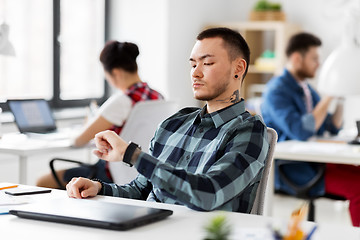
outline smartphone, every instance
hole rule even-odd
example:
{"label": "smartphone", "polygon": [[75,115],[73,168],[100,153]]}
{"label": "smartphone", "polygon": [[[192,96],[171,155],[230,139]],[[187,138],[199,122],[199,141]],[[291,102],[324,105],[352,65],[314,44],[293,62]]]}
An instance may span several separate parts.
{"label": "smartphone", "polygon": [[51,189],[35,188],[27,188],[23,189],[19,188],[21,189],[12,189],[5,191],[5,193],[11,195],[15,196],[26,195],[35,194],[46,193],[50,193],[51,191]]}

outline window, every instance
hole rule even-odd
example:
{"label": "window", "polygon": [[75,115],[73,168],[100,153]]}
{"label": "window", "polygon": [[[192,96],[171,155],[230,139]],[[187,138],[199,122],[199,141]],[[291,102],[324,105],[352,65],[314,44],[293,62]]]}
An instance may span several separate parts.
{"label": "window", "polygon": [[96,99],[102,102],[107,98],[108,91],[99,57],[100,52],[104,45],[105,39],[107,0],[52,0],[0,0],[0,25],[2,18],[10,27],[9,39],[13,45],[16,53],[16,57],[0,55],[0,106],[6,109],[4,102],[8,99],[21,98],[45,98],[55,107],[65,107],[82,106],[89,103],[91,99]]}
{"label": "window", "polygon": [[52,34],[53,24],[51,10],[53,5],[51,1],[41,0],[34,0],[30,1],[22,0],[13,0],[9,1],[0,0],[0,18],[9,25],[9,39],[15,49],[16,57],[0,55],[0,101],[3,102],[10,98],[40,98],[53,99],[53,84],[52,80],[53,66],[52,61],[53,57]]}
{"label": "window", "polygon": [[61,16],[60,21],[60,83],[60,98],[64,100],[90,98],[100,98],[104,93],[104,86],[103,81],[98,81],[103,78],[103,71],[99,62],[99,54],[104,45],[105,15],[104,1],[95,0],[61,0],[61,5],[60,12]]}

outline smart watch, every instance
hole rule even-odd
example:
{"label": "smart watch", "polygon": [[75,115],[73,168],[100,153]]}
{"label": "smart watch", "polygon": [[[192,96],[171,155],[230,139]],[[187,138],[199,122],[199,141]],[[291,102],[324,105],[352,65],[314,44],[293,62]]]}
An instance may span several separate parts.
{"label": "smart watch", "polygon": [[129,166],[131,167],[134,165],[131,163],[131,159],[133,154],[137,148],[141,149],[141,147],[137,144],[133,142],[130,142],[128,146],[125,151],[124,155],[123,162]]}

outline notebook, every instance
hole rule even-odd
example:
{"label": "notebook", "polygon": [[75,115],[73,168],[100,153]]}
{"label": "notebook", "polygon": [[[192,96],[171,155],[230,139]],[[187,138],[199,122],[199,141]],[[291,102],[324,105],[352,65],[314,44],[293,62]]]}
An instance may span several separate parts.
{"label": "notebook", "polygon": [[21,133],[48,133],[57,131],[55,120],[52,114],[52,112],[47,101],[43,99],[25,99],[23,100],[8,100],[7,103],[10,109],[14,116],[16,124],[18,128]]}
{"label": "notebook", "polygon": [[36,203],[18,206],[10,209],[9,213],[17,216],[23,218],[47,221],[84,226],[117,230],[126,230],[160,220],[170,216],[173,212],[169,210],[146,207],[134,206],[130,205],[82,199],[72,199],[53,199]]}

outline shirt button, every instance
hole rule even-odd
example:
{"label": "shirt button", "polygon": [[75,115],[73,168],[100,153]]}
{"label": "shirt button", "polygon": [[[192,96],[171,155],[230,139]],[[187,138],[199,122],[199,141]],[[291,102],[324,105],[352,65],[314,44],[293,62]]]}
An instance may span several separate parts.
{"label": "shirt button", "polygon": [[190,158],[190,156],[188,154],[186,157],[186,160],[189,160]]}
{"label": "shirt button", "polygon": [[202,128],[198,131],[201,133],[205,130]]}

